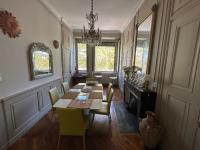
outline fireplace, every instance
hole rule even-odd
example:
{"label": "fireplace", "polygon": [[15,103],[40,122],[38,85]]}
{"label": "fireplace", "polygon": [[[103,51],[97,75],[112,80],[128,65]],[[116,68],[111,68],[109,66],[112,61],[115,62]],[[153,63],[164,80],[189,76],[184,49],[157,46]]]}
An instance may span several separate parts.
{"label": "fireplace", "polygon": [[145,111],[149,110],[154,112],[155,111],[156,93],[156,92],[148,90],[148,91],[138,87],[135,85],[133,85],[126,81],[124,81],[124,101],[126,104],[128,109],[139,118],[143,118],[146,117]]}
{"label": "fireplace", "polygon": [[138,110],[138,106],[139,100],[137,96],[131,92],[130,94],[128,108],[131,112],[133,112],[137,117],[138,113],[137,115]]}

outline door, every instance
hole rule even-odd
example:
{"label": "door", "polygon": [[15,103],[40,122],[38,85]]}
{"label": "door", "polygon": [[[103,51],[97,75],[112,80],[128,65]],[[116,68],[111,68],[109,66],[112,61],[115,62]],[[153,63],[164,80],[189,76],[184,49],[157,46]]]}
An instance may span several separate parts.
{"label": "door", "polygon": [[168,50],[168,54],[166,67],[164,88],[163,93],[163,97],[161,109],[161,120],[163,124],[164,128],[164,138],[163,149],[170,150],[200,150],[200,131],[198,127],[198,118],[200,121],[200,55],[200,10],[200,6],[196,6],[195,8],[188,10],[183,14],[179,15],[178,17],[172,18],[171,32]]}

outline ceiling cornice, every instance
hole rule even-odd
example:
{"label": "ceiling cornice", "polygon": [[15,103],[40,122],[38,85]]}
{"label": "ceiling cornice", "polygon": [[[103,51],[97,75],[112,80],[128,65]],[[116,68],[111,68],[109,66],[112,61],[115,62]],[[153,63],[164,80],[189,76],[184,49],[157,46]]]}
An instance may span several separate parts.
{"label": "ceiling cornice", "polygon": [[[43,6],[47,9],[48,9],[49,12],[53,15],[54,15],[60,22],[62,17],[62,21],[64,24],[65,25],[72,30],[74,29],[73,26],[72,26],[67,22],[66,21],[59,12],[57,12],[55,8],[46,0],[39,0]],[[122,29],[119,30],[122,34],[132,20],[141,6],[143,4],[144,0],[139,0],[137,3],[136,7],[132,12],[129,18],[125,24],[123,25]]]}
{"label": "ceiling cornice", "polygon": [[42,5],[55,17],[56,17],[56,20],[57,18],[60,23],[62,18],[62,23],[66,26],[71,30],[72,30],[70,24],[66,22],[64,18],[60,15],[61,14],[57,12],[50,3],[46,0],[39,0]]}
{"label": "ceiling cornice", "polygon": [[122,30],[120,30],[122,34],[132,20],[136,14],[137,12],[140,8],[144,2],[144,0],[139,0],[137,3],[136,7],[131,14],[131,15],[128,20],[124,25]]}

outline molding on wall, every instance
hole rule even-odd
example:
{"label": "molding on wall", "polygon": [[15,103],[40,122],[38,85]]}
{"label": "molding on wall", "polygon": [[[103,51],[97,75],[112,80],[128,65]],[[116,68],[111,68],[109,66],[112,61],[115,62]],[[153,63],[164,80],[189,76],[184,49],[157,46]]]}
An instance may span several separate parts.
{"label": "molding on wall", "polygon": [[2,97],[0,100],[0,102],[3,102],[10,98],[11,98],[20,94],[22,94],[28,91],[30,91],[36,88],[39,88],[50,83],[61,79],[60,77],[55,79],[54,79],[45,83],[41,85],[38,85],[24,89],[20,91],[13,93],[5,97]]}
{"label": "molding on wall", "polygon": [[137,12],[140,8],[144,2],[146,0],[139,0],[136,5],[138,6],[133,10],[132,14],[129,18],[127,22],[127,24],[126,22],[122,30],[120,31],[123,33],[129,25],[134,18]]}
{"label": "molding on wall", "polygon": [[7,145],[11,146],[12,145],[19,139],[30,129],[44,116],[50,111],[51,107],[51,105],[48,105],[48,107],[46,107],[46,109],[42,111],[39,115],[33,117],[32,121],[31,119],[30,121],[23,130],[20,131],[17,135],[13,137],[8,141]]}
{"label": "molding on wall", "polygon": [[60,93],[62,93],[61,83],[61,79],[59,78],[44,84],[18,93],[8,97],[4,98],[0,104],[4,105],[3,106],[3,114],[6,126],[4,127],[7,133],[7,138],[2,141],[6,142],[1,144],[0,150],[3,150],[12,145],[42,118],[51,109],[51,105],[48,93],[49,89],[53,87],[57,87]]}
{"label": "molding on wall", "polygon": [[[122,34],[126,28],[130,22],[131,22],[133,18],[136,14],[138,10],[141,6],[145,0],[139,0],[136,5],[136,8],[134,9],[133,10],[131,14],[131,15],[127,21],[123,26],[123,27],[120,31]],[[56,11],[50,3],[46,0],[39,0],[43,6],[44,5],[59,21],[60,21],[62,17],[60,13]],[[63,19],[64,24],[68,27],[71,28],[73,28],[72,25],[71,25],[68,23]]]}
{"label": "molding on wall", "polygon": [[200,4],[200,1],[198,0],[192,0],[194,1],[189,1],[180,7],[175,10],[174,10],[172,15],[174,15],[171,17],[171,21],[174,20],[181,15],[192,9],[198,5]]}
{"label": "molding on wall", "polygon": [[158,74],[157,75],[157,84],[158,82],[157,91],[157,103],[156,108],[157,112],[159,115],[160,118],[160,110],[162,102],[163,97],[162,96],[164,84],[165,71],[167,58],[168,52],[168,45],[170,36],[171,24],[170,20],[171,14],[173,7],[173,5],[172,0],[168,0],[170,1],[167,1],[166,8],[164,8],[166,12],[165,16],[166,16],[165,20],[163,21],[165,22],[164,24],[163,39],[161,43],[161,53],[159,57],[159,63],[157,65],[159,64],[159,68],[157,70]]}
{"label": "molding on wall", "polygon": [[52,14],[55,18],[56,16],[56,20],[57,18],[60,23],[61,19],[62,18],[62,20],[65,26],[69,28],[70,29],[71,29],[71,25],[65,21],[60,14],[60,13],[57,12],[50,3],[46,0],[39,0],[39,2]]}

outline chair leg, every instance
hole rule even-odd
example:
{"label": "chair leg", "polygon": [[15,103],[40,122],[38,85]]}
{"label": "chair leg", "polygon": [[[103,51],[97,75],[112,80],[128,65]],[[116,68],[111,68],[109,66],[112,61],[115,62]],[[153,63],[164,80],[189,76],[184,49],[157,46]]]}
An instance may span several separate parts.
{"label": "chair leg", "polygon": [[57,146],[57,150],[59,150],[60,146],[60,140],[61,136],[59,135]]}
{"label": "chair leg", "polygon": [[92,119],[91,121],[92,117],[91,119],[92,116],[92,113],[90,113],[89,116],[89,127],[91,127]]}
{"label": "chair leg", "polygon": [[109,124],[111,121],[111,116],[110,112],[108,116],[109,120]]}
{"label": "chair leg", "polygon": [[83,150],[86,150],[85,137],[85,135],[83,135]]}
{"label": "chair leg", "polygon": [[54,112],[52,111],[51,121],[53,122],[54,116]]}
{"label": "chair leg", "polygon": [[47,119],[51,121],[52,121],[52,116],[53,112],[52,111],[54,110],[50,110],[47,115]]}
{"label": "chair leg", "polygon": [[91,126],[92,126],[94,121],[95,115],[93,112],[92,117]]}

